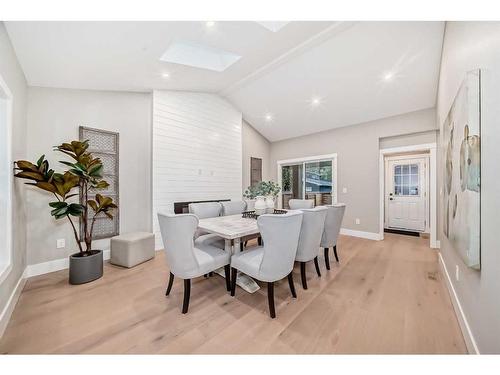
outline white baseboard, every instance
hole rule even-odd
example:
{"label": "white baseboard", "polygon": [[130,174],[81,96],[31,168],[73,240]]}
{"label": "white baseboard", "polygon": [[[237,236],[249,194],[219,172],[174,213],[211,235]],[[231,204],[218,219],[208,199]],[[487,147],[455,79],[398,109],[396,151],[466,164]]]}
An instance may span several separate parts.
{"label": "white baseboard", "polygon": [[470,354],[480,354],[479,350],[463,310],[452,282],[450,276],[448,272],[440,251],[438,254],[439,258],[439,262],[440,268],[443,274],[450,297],[462,332],[466,345],[467,349]]}
{"label": "white baseboard", "polygon": [[[27,278],[44,274],[61,270],[69,268],[69,256],[64,258],[56,259],[51,261],[30,265],[27,266],[24,273],[24,278]],[[106,260],[110,259],[110,250],[103,250],[103,259]]]}
{"label": "white baseboard", "polygon": [[22,274],[21,275],[5,306],[0,315],[0,338],[1,338],[7,326],[15,306],[24,287],[26,281]]}
{"label": "white baseboard", "polygon": [[350,236],[362,238],[372,240],[381,240],[380,234],[378,233],[369,232],[353,230],[344,228],[342,228],[341,227],[340,234]]}

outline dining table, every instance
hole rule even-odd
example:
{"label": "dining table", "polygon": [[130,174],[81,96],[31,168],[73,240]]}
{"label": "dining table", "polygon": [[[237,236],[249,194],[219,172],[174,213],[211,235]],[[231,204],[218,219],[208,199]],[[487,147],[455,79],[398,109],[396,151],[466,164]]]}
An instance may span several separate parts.
{"label": "dining table", "polygon": [[[218,235],[225,240],[225,251],[233,254],[240,251],[240,245],[242,238],[251,235],[258,234],[259,230],[256,219],[244,217],[241,213],[235,215],[221,216],[201,219],[199,220],[198,229],[210,233]],[[260,289],[259,285],[249,276],[238,271],[236,284],[249,293],[253,293]],[[225,278],[224,270],[223,268],[216,271],[215,272]]]}

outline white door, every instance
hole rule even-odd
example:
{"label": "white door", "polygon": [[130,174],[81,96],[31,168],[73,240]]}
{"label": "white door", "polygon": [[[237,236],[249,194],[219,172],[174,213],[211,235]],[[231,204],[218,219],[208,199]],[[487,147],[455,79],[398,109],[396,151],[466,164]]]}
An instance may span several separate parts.
{"label": "white door", "polygon": [[387,163],[386,196],[387,218],[386,227],[390,228],[415,231],[424,231],[426,227],[426,201],[427,197],[426,186],[426,170],[427,158],[419,158],[397,159],[395,160],[389,159]]}

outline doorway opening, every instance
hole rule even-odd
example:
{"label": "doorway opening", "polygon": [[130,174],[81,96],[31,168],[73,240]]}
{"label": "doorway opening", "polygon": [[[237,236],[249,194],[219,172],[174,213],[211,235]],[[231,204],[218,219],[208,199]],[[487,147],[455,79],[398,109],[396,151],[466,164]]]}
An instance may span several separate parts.
{"label": "doorway opening", "polygon": [[380,149],[380,236],[383,240],[384,232],[388,232],[421,236],[430,238],[430,247],[438,249],[436,222],[437,224],[436,165],[436,143],[384,149]]}

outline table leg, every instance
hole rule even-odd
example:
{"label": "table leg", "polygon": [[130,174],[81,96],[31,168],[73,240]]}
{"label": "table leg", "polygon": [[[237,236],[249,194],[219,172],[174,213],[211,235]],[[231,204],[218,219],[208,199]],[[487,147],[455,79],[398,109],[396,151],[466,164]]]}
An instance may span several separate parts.
{"label": "table leg", "polygon": [[[238,271],[236,285],[240,286],[241,288],[249,293],[253,293],[260,289],[259,285],[249,276]],[[229,251],[232,254],[236,253],[240,251],[240,244],[241,238],[236,238],[238,239],[234,239],[234,244],[231,250],[231,240],[225,239],[225,251]],[[221,268],[217,270],[214,272],[225,278],[224,268]]]}

